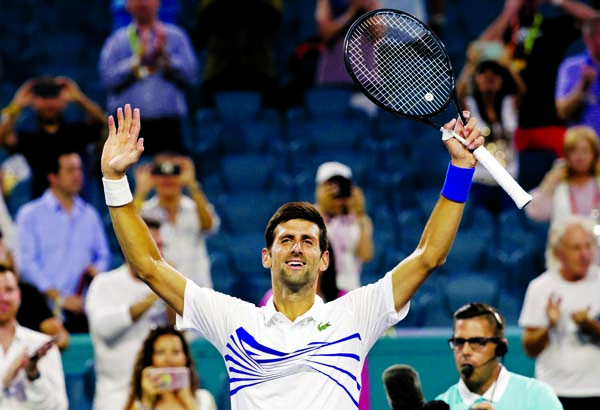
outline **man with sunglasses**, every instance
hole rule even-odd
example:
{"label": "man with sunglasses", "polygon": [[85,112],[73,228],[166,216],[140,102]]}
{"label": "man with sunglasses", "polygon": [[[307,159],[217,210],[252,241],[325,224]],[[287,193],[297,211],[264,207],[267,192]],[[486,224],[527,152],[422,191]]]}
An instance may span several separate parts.
{"label": "man with sunglasses", "polygon": [[549,386],[540,381],[510,372],[500,363],[499,358],[503,359],[508,350],[507,340],[504,336],[504,318],[494,307],[481,303],[470,303],[458,309],[454,314],[453,336],[448,341],[450,348],[453,352],[455,362],[460,378],[459,382],[437,397],[448,404],[452,410],[501,410],[505,409],[516,410],[561,410],[562,406],[556,395]]}

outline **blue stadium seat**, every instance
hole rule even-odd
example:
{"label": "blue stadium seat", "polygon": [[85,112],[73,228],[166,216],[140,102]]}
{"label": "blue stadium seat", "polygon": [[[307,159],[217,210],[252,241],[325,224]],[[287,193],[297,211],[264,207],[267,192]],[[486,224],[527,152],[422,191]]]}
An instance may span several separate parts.
{"label": "blue stadium seat", "polygon": [[409,119],[391,113],[382,109],[377,112],[377,114],[373,120],[374,133],[379,140],[383,141],[388,139],[395,140],[409,140],[410,128]]}
{"label": "blue stadium seat", "polygon": [[515,209],[503,212],[498,216],[498,249],[503,251],[509,254],[515,252],[524,251],[532,256],[535,269],[540,272],[544,270],[545,266],[545,252],[549,223],[535,221],[529,218],[522,210]]}
{"label": "blue stadium seat", "polygon": [[307,90],[305,93],[305,104],[308,115],[314,118],[319,118],[326,119],[346,117],[351,108],[350,101],[353,92],[350,88],[332,87],[316,87]]}
{"label": "blue stadium seat", "polygon": [[418,244],[425,226],[425,221],[420,211],[415,209],[407,209],[400,212],[397,218],[398,224],[399,238],[398,236],[400,250],[406,252],[411,252],[416,248]]}
{"label": "blue stadium seat", "polygon": [[221,293],[229,294],[235,280],[235,274],[231,266],[227,253],[225,251],[221,252],[210,252],[211,270],[211,274],[213,285],[213,289]]}
{"label": "blue stadium seat", "polygon": [[[447,169],[450,158],[448,153],[437,148],[430,150],[420,148],[413,152],[411,157],[412,167],[415,171],[415,179],[420,189],[435,189],[440,190],[444,182]],[[430,145],[440,142],[433,140]],[[426,143],[422,139],[419,143]]]}
{"label": "blue stadium seat", "polygon": [[390,254],[396,254],[393,235],[386,231],[374,228],[373,237],[374,252],[373,259],[369,262],[363,265],[361,273],[361,284],[373,283],[383,277],[390,268],[388,264]]}
{"label": "blue stadium seat", "polygon": [[228,247],[229,256],[236,276],[231,288],[231,295],[235,296],[252,303],[257,304],[265,293],[271,286],[270,272],[262,266],[261,250],[265,247],[264,237],[262,232],[248,232],[248,233],[233,235],[232,242]]}
{"label": "blue stadium seat", "polygon": [[489,304],[493,306],[497,306],[501,289],[501,285],[497,276],[491,273],[480,271],[450,271],[441,276],[443,293],[445,300],[450,311],[453,312],[460,307],[466,304],[474,302],[481,302]]}
{"label": "blue stadium seat", "polygon": [[215,107],[222,120],[227,123],[231,123],[240,121],[244,121],[255,118],[262,109],[262,98],[260,93],[255,91],[243,91],[225,91],[219,92],[214,94]]}
{"label": "blue stadium seat", "polygon": [[446,271],[475,271],[484,270],[487,265],[488,255],[490,247],[493,243],[490,237],[486,237],[485,232],[481,232],[476,229],[463,229],[458,232],[443,268]]}
{"label": "blue stadium seat", "polygon": [[502,314],[505,320],[507,326],[518,326],[518,320],[519,318],[523,300],[522,298],[515,296],[506,292],[501,292],[499,296],[498,301],[496,307]]}
{"label": "blue stadium seat", "polygon": [[411,301],[411,306],[414,300],[416,307],[416,311],[421,317],[421,325],[427,327],[446,327],[451,328],[453,323],[453,312],[449,309],[448,305],[445,301],[442,280],[439,274],[431,275],[418,291]]}
{"label": "blue stadium seat", "polygon": [[15,218],[21,206],[28,202],[32,200],[32,191],[31,179],[24,179],[15,184],[11,191],[9,196],[7,200],[7,207],[12,217]]}
{"label": "blue stadium seat", "polygon": [[240,233],[263,232],[266,225],[272,215],[282,203],[272,200],[268,192],[249,191],[244,192],[232,192],[219,199],[218,203],[215,205],[223,222],[222,229],[229,233]]}
{"label": "blue stadium seat", "polygon": [[271,188],[271,182],[276,171],[274,158],[260,154],[230,154],[222,157],[221,162],[220,173],[224,184],[224,188],[227,192],[256,191],[267,190]]}
{"label": "blue stadium seat", "polygon": [[234,124],[225,124],[220,131],[218,138],[218,148],[226,155],[230,153],[260,153],[277,152],[281,149],[282,131],[280,123],[277,119],[251,119]]}

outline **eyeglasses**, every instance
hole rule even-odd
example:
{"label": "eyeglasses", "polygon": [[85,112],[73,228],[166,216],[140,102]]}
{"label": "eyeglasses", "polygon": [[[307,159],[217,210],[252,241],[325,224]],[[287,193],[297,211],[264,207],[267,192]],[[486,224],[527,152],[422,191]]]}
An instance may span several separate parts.
{"label": "eyeglasses", "polygon": [[468,343],[472,350],[481,350],[485,347],[487,343],[499,343],[502,339],[499,337],[474,337],[470,338],[449,338],[448,343],[451,350],[462,349],[466,343]]}

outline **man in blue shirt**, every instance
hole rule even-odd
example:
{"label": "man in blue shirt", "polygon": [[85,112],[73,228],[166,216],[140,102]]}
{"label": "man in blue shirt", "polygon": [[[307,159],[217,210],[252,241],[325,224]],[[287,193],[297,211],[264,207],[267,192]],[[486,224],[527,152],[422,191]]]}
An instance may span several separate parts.
{"label": "man in blue shirt", "polygon": [[34,285],[50,299],[54,306],[55,314],[63,313],[65,317],[65,328],[70,332],[87,332],[87,321],[85,317],[83,295],[88,284],[96,274],[107,270],[110,258],[108,243],[103,224],[97,210],[80,198],[78,194],[82,188],[83,176],[81,159],[77,153],[71,152],[53,156],[49,163],[48,179],[50,186],[41,197],[22,206],[17,215],[17,240],[15,255],[23,279]]}
{"label": "man in blue shirt", "polygon": [[471,303],[458,309],[454,315],[453,337],[449,339],[449,345],[453,352],[456,366],[460,376],[460,381],[435,399],[447,402],[452,410],[562,410],[562,406],[556,395],[549,386],[535,379],[509,372],[499,361],[508,352],[508,345],[504,333],[504,319],[496,309],[483,303]]}
{"label": "man in blue shirt", "polygon": [[566,58],[560,65],[557,78],[555,100],[558,116],[570,125],[587,125],[593,128],[600,136],[600,82],[598,76],[600,69],[600,16],[585,21],[582,28],[582,34],[586,49],[583,53]]}
{"label": "man in blue shirt", "polygon": [[140,108],[143,113],[141,135],[144,139],[145,150],[144,155],[150,156],[162,151],[175,151],[182,152],[182,122],[188,114],[185,91],[197,84],[198,69],[196,56],[188,35],[180,27],[159,20],[160,0],[127,0],[125,5],[133,20],[131,24],[116,31],[105,41],[100,55],[99,70],[104,84],[108,92],[107,111],[112,112],[126,103],[131,103]]}

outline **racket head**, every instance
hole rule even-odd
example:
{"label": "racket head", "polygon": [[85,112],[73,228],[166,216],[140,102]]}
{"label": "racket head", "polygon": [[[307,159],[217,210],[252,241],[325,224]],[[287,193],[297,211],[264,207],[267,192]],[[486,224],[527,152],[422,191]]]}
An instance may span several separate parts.
{"label": "racket head", "polygon": [[367,13],[357,19],[348,30],[344,44],[344,58],[347,71],[361,91],[373,102],[386,111],[435,126],[429,119],[443,112],[455,97],[455,81],[450,59],[443,44],[427,25],[409,13],[391,9],[379,9]]}

